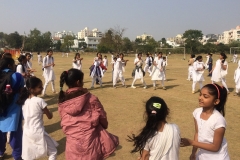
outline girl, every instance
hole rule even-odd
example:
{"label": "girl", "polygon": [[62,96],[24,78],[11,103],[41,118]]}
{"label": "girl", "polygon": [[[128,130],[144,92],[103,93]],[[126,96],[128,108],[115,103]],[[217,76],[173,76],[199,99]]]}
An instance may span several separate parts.
{"label": "girl", "polygon": [[205,67],[204,62],[202,62],[202,56],[198,56],[193,64],[193,68],[192,77],[193,81],[192,88],[192,92],[194,95],[195,91],[196,83],[198,82],[200,86],[200,90],[203,86],[203,83],[204,79],[203,75]]}
{"label": "girl", "polygon": [[[108,66],[108,60],[106,54],[103,59],[103,66],[107,68]],[[103,70],[103,72],[106,72],[106,70]]]}
{"label": "girl", "polygon": [[24,84],[24,80],[21,74],[13,71],[15,71],[15,63],[13,59],[11,58],[2,58],[0,61],[0,77],[1,81],[0,85],[2,90],[6,89],[5,88],[5,84],[2,84],[6,78],[6,74],[10,74],[10,81],[7,81],[7,84],[10,84],[12,90],[12,94],[6,96],[6,94],[1,93],[0,104],[0,159],[3,159],[4,153],[6,150],[6,143],[7,139],[6,136],[7,132],[11,132],[10,135],[10,145],[13,150],[12,155],[15,160],[19,160],[21,159],[22,149],[22,111],[20,105],[16,104],[17,98],[18,100],[19,91],[23,88]]}
{"label": "girl", "polygon": [[94,88],[94,84],[97,79],[100,84],[100,87],[102,87],[102,78],[100,77],[103,77],[103,71],[101,67],[100,68],[101,63],[101,59],[98,58],[100,57],[96,57],[94,58],[94,62],[93,64],[90,68],[90,75],[92,78],[92,83],[91,88]]}
{"label": "girl", "polygon": [[123,76],[123,67],[127,62],[129,60],[124,60],[123,57],[124,57],[123,53],[120,53],[119,58],[118,57],[114,63],[113,61],[113,87],[116,88],[116,84],[118,79],[120,79],[122,83],[123,87],[126,87],[125,82],[125,80]]}
{"label": "girl", "polygon": [[46,89],[48,85],[49,82],[51,82],[52,88],[52,92],[55,93],[56,93],[54,79],[55,81],[55,74],[53,68],[55,66],[54,59],[52,56],[53,54],[53,52],[50,48],[47,52],[47,56],[43,58],[43,66],[44,72],[43,70],[43,75],[45,79],[45,82],[44,87],[42,92],[42,96],[45,96]]}
{"label": "girl", "polygon": [[189,160],[230,160],[228,153],[226,138],[225,140],[224,135],[226,128],[226,122],[224,117],[225,113],[224,109],[227,98],[227,91],[225,87],[220,87],[219,85],[212,83],[214,84],[208,84],[204,86],[201,90],[199,98],[199,104],[200,108],[195,109],[193,113],[195,125],[195,132],[194,141],[186,138],[182,138],[181,143],[182,146],[193,146],[192,153]]}
{"label": "girl", "polygon": [[151,60],[149,56],[149,52],[148,54],[147,52],[146,57],[144,70],[145,74],[147,72],[150,74],[151,73],[150,68],[151,64]]}
{"label": "girl", "polygon": [[82,68],[82,62],[83,58],[80,58],[80,53],[76,53],[74,58],[73,61],[72,66],[73,64],[73,68],[81,70]]}
{"label": "girl", "polygon": [[196,55],[192,54],[188,62],[189,67],[188,68],[188,79],[186,79],[190,81],[192,79],[193,65],[193,64],[195,60],[195,56]]}
{"label": "girl", "polygon": [[[106,113],[101,103],[96,96],[92,95],[86,88],[83,88],[83,79],[84,75],[81,70],[73,69],[68,70],[70,71],[65,71],[61,74],[60,81],[59,107],[58,109],[61,117],[61,125],[64,132],[66,136],[66,143],[65,156],[66,160],[102,160],[109,156],[115,150],[119,143],[117,137],[111,134],[106,131],[108,124]],[[68,87],[66,92],[61,90],[65,82]]]}
{"label": "girl", "polygon": [[146,108],[146,124],[141,131],[140,135],[134,136],[136,135],[129,136],[129,141],[133,143],[134,149],[130,152],[132,153],[136,152],[140,152],[140,159],[143,160],[179,160],[180,135],[180,131],[177,125],[173,124],[167,123],[166,119],[169,113],[169,109],[166,104],[164,100],[158,97],[151,97],[146,103],[145,110]]}
{"label": "girl", "polygon": [[41,56],[40,52],[36,53],[38,54],[37,58],[38,56],[38,64],[40,65],[42,62],[42,54]]}
{"label": "girl", "polygon": [[219,59],[216,61],[216,65],[213,68],[211,72],[212,74],[212,78],[211,76],[212,83],[221,82],[224,87],[226,88],[228,93],[230,93],[227,86],[225,76],[227,75],[228,65],[227,61],[226,60],[227,57],[224,52],[220,53]]}
{"label": "girl", "polygon": [[26,87],[22,90],[19,98],[17,104],[22,105],[23,117],[24,117],[23,136],[22,147],[23,145],[22,152],[22,158],[25,160],[31,160],[40,158],[48,155],[49,156],[49,160],[56,160],[57,152],[56,146],[59,145],[45,132],[43,122],[43,114],[47,114],[45,115],[49,118],[47,119],[52,119],[53,116],[51,112],[48,110],[46,102],[41,98],[36,97],[41,94],[43,89],[42,81],[39,78],[35,77],[30,77],[26,82]]}
{"label": "girl", "polygon": [[161,81],[162,88],[165,90],[167,89],[164,86],[164,82],[165,78],[164,69],[162,55],[160,52],[158,55],[159,56],[155,58],[153,64],[154,66],[152,71],[150,75],[152,78],[150,79],[154,82],[153,83],[154,90],[156,90],[156,81],[159,80]]}
{"label": "girl", "polygon": [[235,71],[234,78],[236,86],[236,90],[234,96],[237,96],[239,94],[240,88],[240,59],[238,62],[238,66],[236,70]]}
{"label": "girl", "polygon": [[134,85],[137,79],[140,79],[144,86],[143,88],[146,89],[147,87],[147,86],[144,80],[145,73],[142,68],[143,62],[142,58],[140,57],[142,57],[142,53],[138,53],[138,58],[137,58],[134,60],[135,68],[132,73],[132,77],[134,77],[134,79],[132,83],[131,88],[135,88],[134,89],[136,88]]}
{"label": "girl", "polygon": [[20,57],[18,59],[19,63],[16,68],[16,72],[20,73],[23,77],[25,82],[26,82],[26,80],[29,76],[30,78],[30,74],[28,73],[26,63],[27,65],[27,59],[25,55],[20,55]]}
{"label": "girl", "polygon": [[36,70],[32,69],[32,62],[30,61],[32,56],[30,53],[26,53],[25,55],[27,59],[26,67],[28,72],[31,76],[34,76],[33,72]]}

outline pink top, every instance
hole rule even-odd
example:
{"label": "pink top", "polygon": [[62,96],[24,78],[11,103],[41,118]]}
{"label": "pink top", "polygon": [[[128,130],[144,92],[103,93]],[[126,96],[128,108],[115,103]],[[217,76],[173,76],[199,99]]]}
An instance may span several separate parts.
{"label": "pink top", "polygon": [[79,88],[71,88],[66,91],[66,94],[79,90],[81,90],[85,93],[80,96],[67,100],[59,104],[59,111],[61,118],[61,126],[66,136],[66,152],[65,150],[66,160],[84,159],[100,160],[105,158],[114,152],[119,143],[117,137],[109,133],[105,130],[108,125],[106,114],[104,110],[102,105],[96,96],[92,95],[87,89]]}

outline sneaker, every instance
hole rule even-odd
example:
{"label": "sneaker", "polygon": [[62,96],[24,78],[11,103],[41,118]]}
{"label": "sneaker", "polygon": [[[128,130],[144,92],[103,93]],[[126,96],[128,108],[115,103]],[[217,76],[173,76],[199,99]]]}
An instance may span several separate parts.
{"label": "sneaker", "polygon": [[161,88],[164,90],[166,90],[166,88],[164,87]]}
{"label": "sneaker", "polygon": [[135,89],[137,87],[134,86],[132,86],[130,87]]}
{"label": "sneaker", "polygon": [[192,91],[192,94],[195,94],[195,91]]}
{"label": "sneaker", "polygon": [[146,86],[142,87],[145,89],[148,87]]}

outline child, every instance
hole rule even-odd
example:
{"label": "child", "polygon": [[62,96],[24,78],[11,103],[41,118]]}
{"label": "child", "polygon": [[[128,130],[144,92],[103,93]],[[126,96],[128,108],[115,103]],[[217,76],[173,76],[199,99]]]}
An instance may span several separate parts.
{"label": "child", "polygon": [[20,73],[23,77],[24,78],[24,82],[26,82],[26,80],[30,75],[27,70],[27,65],[26,67],[27,61],[27,59],[25,55],[20,55],[20,57],[18,59],[19,63],[16,68],[16,72]]}
{"label": "child", "polygon": [[[118,141],[118,137],[115,136],[106,131],[108,124],[106,113],[101,103],[96,96],[92,95],[86,88],[83,88],[83,79],[84,75],[81,70],[73,69],[69,69],[71,70],[65,71],[61,74],[60,81],[59,108],[58,108],[61,118],[61,123],[62,129],[66,136],[67,142],[66,140],[65,159],[68,160],[102,160],[108,157],[115,150],[119,143]],[[65,93],[62,89],[65,82],[68,87]]]}
{"label": "child", "polygon": [[92,89],[94,88],[94,84],[97,79],[100,84],[100,87],[102,87],[102,78],[100,77],[103,77],[103,71],[101,67],[100,66],[101,62],[98,57],[95,57],[94,60],[94,64],[91,66],[90,71],[90,75],[92,78],[92,83],[91,87]]}
{"label": "child", "polygon": [[140,152],[140,158],[138,159],[145,160],[179,160],[180,135],[180,131],[177,125],[173,124],[167,123],[166,119],[169,113],[169,109],[166,104],[164,100],[158,97],[151,97],[146,103],[145,109],[146,111],[146,124],[141,131],[140,135],[134,136],[136,135],[129,136],[129,141],[134,143],[134,149],[130,152],[132,153],[136,152]]}
{"label": "child", "polygon": [[234,96],[237,96],[239,94],[240,88],[240,59],[238,62],[238,66],[236,70],[235,71],[234,78],[236,86],[236,90]]}
{"label": "child", "polygon": [[42,96],[45,96],[46,89],[48,85],[49,82],[51,82],[52,88],[52,92],[55,93],[56,93],[54,79],[55,81],[55,74],[53,68],[55,65],[54,60],[53,56],[52,58],[53,53],[52,49],[48,49],[50,50],[47,50],[47,56],[43,58],[43,66],[44,70],[43,75],[45,79],[45,82],[44,87],[42,92]]}
{"label": "child", "polygon": [[224,135],[226,128],[226,122],[224,117],[225,113],[224,109],[227,98],[227,91],[225,87],[222,87],[216,84],[206,84],[201,90],[199,98],[199,104],[200,108],[195,109],[193,113],[195,125],[195,132],[194,141],[186,138],[182,138],[181,143],[182,146],[193,146],[191,155],[189,160],[196,160],[194,159],[205,160],[230,160],[228,153],[226,138],[225,140]]}
{"label": "child", "polygon": [[145,74],[147,72],[150,74],[151,73],[150,68],[151,64],[151,60],[149,56],[149,52],[148,54],[147,52],[146,57],[144,70]]}
{"label": "child", "polygon": [[135,68],[132,73],[132,76],[134,79],[132,83],[131,88],[135,88],[134,89],[136,88],[134,85],[137,79],[140,79],[144,86],[143,88],[146,89],[147,87],[147,86],[144,80],[145,73],[142,68],[143,62],[142,58],[140,57],[142,57],[142,53],[138,53],[138,58],[137,58],[134,60]]}
{"label": "child", "polygon": [[228,93],[230,93],[227,86],[225,76],[226,78],[228,68],[228,64],[226,60],[227,57],[224,52],[220,53],[219,58],[216,62],[216,64],[210,73],[212,73],[212,78],[211,76],[212,83],[221,82],[223,86],[227,89]]}
{"label": "child", "polygon": [[33,56],[29,53],[26,53],[25,55],[27,59],[26,67],[28,72],[31,76],[34,76],[33,72],[36,70],[32,69],[32,62],[29,60],[31,60],[31,56]]}
{"label": "child", "polygon": [[[2,58],[0,61],[0,83],[1,91],[5,90],[5,88],[6,84],[3,82],[8,82],[6,83],[11,85],[10,86],[12,90],[12,94],[4,94],[4,92],[1,92],[0,97],[1,95],[0,102],[0,159],[3,159],[4,153],[6,150],[6,143],[7,139],[6,136],[7,132],[11,132],[10,135],[10,145],[13,151],[12,150],[12,155],[15,160],[19,160],[21,159],[22,149],[22,113],[21,106],[17,104],[16,103],[20,90],[23,88],[24,84],[24,80],[21,74],[13,71],[15,71],[15,63],[13,59],[11,58]],[[9,81],[7,75],[11,77]]]}
{"label": "child", "polygon": [[193,54],[191,54],[191,56],[189,60],[188,61],[188,67],[189,65],[188,70],[188,76],[187,80],[190,81],[192,79],[193,65],[193,64],[195,60],[195,55]]}
{"label": "child", "polygon": [[208,77],[211,77],[212,76],[211,69],[212,71],[212,66],[213,62],[212,55],[211,53],[208,53],[209,58],[208,63],[208,70],[209,72]]}
{"label": "child", "polygon": [[153,82],[153,87],[155,91],[156,89],[156,81],[159,80],[161,81],[162,89],[166,90],[166,88],[164,86],[165,74],[164,69],[165,65],[164,67],[163,64],[162,53],[160,53],[159,52],[158,57],[155,58],[153,64],[154,65],[153,70],[150,75],[152,77],[151,79]]}
{"label": "child", "polygon": [[117,58],[115,62],[113,64],[113,87],[116,88],[116,85],[118,78],[121,80],[123,87],[126,87],[125,82],[125,80],[123,76],[123,65],[125,65],[126,64],[128,60],[124,60],[123,57],[124,57],[123,53],[120,53],[119,57],[121,58]]}
{"label": "child", "polygon": [[203,75],[205,67],[204,63],[202,61],[202,56],[198,56],[193,64],[193,68],[192,77],[193,78],[192,91],[193,95],[195,92],[196,83],[198,82],[201,90],[202,86],[203,88],[203,83],[204,79]]}
{"label": "child", "polygon": [[[104,67],[106,67],[107,69],[108,65],[108,60],[106,55],[105,55],[102,62]],[[107,71],[104,69],[103,72],[104,73]]]}
{"label": "child", "polygon": [[37,59],[38,57],[38,64],[41,65],[42,61],[42,54],[41,56],[40,52],[36,53],[38,54]]}
{"label": "child", "polygon": [[57,152],[56,146],[59,145],[45,132],[43,122],[43,114],[47,114],[45,115],[49,118],[47,119],[52,119],[53,116],[51,112],[48,110],[46,102],[41,98],[36,97],[41,94],[43,89],[42,81],[39,78],[35,77],[30,77],[26,82],[26,87],[22,90],[18,100],[17,103],[22,106],[23,115],[24,119],[23,133],[22,150],[22,158],[25,160],[31,160],[40,158],[48,155],[49,156],[49,160],[56,160]]}
{"label": "child", "polygon": [[73,63],[72,64],[73,68],[77,69],[82,70],[82,62],[83,58],[80,57],[80,53],[76,53],[74,59],[73,58]]}

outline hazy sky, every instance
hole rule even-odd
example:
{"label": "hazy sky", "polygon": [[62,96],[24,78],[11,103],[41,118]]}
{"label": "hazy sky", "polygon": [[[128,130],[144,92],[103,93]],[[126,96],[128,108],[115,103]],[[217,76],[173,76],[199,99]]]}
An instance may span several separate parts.
{"label": "hazy sky", "polygon": [[9,33],[17,31],[21,34],[25,32],[28,34],[30,30],[36,28],[42,32],[51,31],[52,33],[56,31],[72,31],[76,33],[88,26],[90,29],[97,28],[103,32],[110,28],[118,26],[121,28],[127,28],[124,36],[134,40],[136,36],[144,33],[152,35],[156,40],[160,40],[163,37],[168,38],[184,33],[185,30],[192,29],[202,30],[203,34],[207,34],[211,33],[218,34],[235,27],[240,24],[240,0],[164,0],[1,0],[0,9],[0,32]]}

